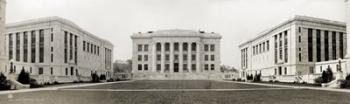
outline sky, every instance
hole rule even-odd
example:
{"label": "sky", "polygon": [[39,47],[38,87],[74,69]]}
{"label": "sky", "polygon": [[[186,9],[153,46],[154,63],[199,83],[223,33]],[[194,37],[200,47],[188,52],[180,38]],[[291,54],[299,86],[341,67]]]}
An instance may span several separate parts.
{"label": "sky", "polygon": [[345,22],[345,5],[344,0],[7,0],[6,23],[11,23],[25,20],[51,16],[58,16],[72,21],[87,31],[97,36],[108,40],[114,44],[114,60],[126,60],[132,57],[131,50],[132,42],[130,37],[133,33],[151,31],[166,29],[178,29],[201,30],[211,32],[220,33],[223,37],[221,41],[221,58],[222,64],[233,66],[239,69],[240,65],[240,51],[237,45],[257,36],[257,34],[278,24],[289,19],[295,15],[303,15]]}

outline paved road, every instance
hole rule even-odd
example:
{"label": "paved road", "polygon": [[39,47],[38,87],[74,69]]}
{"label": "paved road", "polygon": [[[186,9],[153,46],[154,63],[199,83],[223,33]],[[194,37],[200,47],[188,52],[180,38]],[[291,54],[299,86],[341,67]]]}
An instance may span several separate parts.
{"label": "paved road", "polygon": [[53,90],[19,93],[13,94],[0,95],[0,104],[350,104],[350,94],[348,93],[335,92],[290,88],[270,87],[255,85],[240,84],[228,82],[208,81],[139,81],[120,83],[101,85],[86,87],[73,88]]}

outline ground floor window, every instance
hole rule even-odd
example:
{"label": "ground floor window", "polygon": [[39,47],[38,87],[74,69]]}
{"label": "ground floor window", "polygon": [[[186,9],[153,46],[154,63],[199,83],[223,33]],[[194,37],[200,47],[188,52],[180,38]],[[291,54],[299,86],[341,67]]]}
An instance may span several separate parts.
{"label": "ground floor window", "polygon": [[44,73],[43,70],[43,68],[41,67],[37,70],[39,71],[38,74],[41,75]]}
{"label": "ground floor window", "polygon": [[211,70],[214,70],[215,69],[215,65],[213,64],[211,64]]}
{"label": "ground floor window", "polygon": [[159,64],[157,64],[156,68],[157,72],[160,72],[161,70],[161,65]]}
{"label": "ground floor window", "polygon": [[207,64],[205,64],[204,68],[206,71],[210,68],[207,68],[210,66]]}
{"label": "ground floor window", "polygon": [[142,65],[140,63],[138,66],[138,70],[142,70]]}
{"label": "ground floor window", "polygon": [[148,64],[144,64],[144,70],[148,70]]}

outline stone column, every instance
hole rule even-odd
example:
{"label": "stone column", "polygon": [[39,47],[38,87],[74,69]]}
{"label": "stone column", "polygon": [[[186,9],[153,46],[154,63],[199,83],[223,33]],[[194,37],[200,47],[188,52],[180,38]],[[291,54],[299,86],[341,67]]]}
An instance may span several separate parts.
{"label": "stone column", "polygon": [[35,55],[35,63],[39,63],[39,39],[40,41],[39,37],[40,39],[39,35],[40,37],[39,30],[36,30],[35,32],[36,36],[35,34],[36,39],[36,43],[34,44],[36,44],[35,51],[36,52]]}
{"label": "stone column", "polygon": [[165,65],[165,43],[162,42],[161,45],[161,73],[164,73]]}
{"label": "stone column", "polygon": [[155,42],[151,44],[152,46],[152,68],[153,72],[156,72],[157,65],[156,64],[157,61],[155,60],[157,60],[156,57],[157,56],[156,51],[156,44],[158,43]]}
{"label": "stone column", "polygon": [[187,70],[190,72],[192,72],[191,67],[191,63],[192,59],[191,61],[192,53],[191,55],[192,49],[192,42],[190,42],[190,44],[188,46],[189,52],[188,50],[187,59]]}
{"label": "stone column", "polygon": [[350,0],[347,0],[346,3],[346,7],[347,7],[346,11],[345,15],[346,14],[347,29],[347,30],[346,34],[347,32],[346,37],[347,35],[347,45],[345,45],[349,48],[347,48],[347,52],[346,57],[350,58],[350,50],[349,45],[350,47],[350,41],[349,43],[350,39],[350,35],[349,37],[350,31],[350,12],[349,14],[350,10]]}
{"label": "stone column", "polygon": [[168,43],[170,44],[170,64],[169,62],[170,66],[170,73],[173,73],[174,71],[174,43],[172,42]]}
{"label": "stone column", "polygon": [[17,57],[16,52],[16,46],[18,43],[16,41],[16,37],[17,39],[16,34],[17,33],[13,33],[12,36],[12,59],[10,60],[16,61],[16,55]]}
{"label": "stone column", "polygon": [[183,68],[183,44],[185,43],[180,42],[179,45],[179,65],[178,69],[179,67],[179,71],[180,73]]}
{"label": "stone column", "polygon": [[[19,62],[24,62],[24,57],[23,59],[24,53],[24,47],[23,49],[24,43],[23,45],[24,41],[24,38],[23,40],[24,36],[23,32],[21,32],[19,33],[20,39],[20,44],[19,42],[20,46],[19,44],[20,54],[20,58]],[[21,69],[22,71],[22,68]]]}
{"label": "stone column", "polygon": [[196,47],[197,45],[196,50],[196,72],[201,72],[200,65],[200,48],[202,45],[198,42],[196,42]]}

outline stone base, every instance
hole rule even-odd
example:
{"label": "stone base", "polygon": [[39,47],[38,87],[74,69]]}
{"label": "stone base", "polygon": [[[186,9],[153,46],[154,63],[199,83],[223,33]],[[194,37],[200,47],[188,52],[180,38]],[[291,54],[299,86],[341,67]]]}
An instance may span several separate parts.
{"label": "stone base", "polygon": [[222,74],[220,73],[133,73],[133,79],[140,80],[219,80],[223,79]]}

